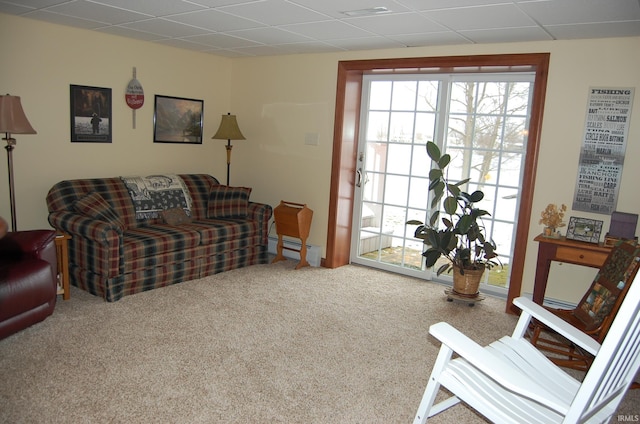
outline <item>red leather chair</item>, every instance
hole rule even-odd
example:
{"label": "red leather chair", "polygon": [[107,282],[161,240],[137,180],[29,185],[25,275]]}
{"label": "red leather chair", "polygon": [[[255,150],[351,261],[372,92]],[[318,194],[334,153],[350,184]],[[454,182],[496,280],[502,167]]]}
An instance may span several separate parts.
{"label": "red leather chair", "polygon": [[[57,287],[57,264],[55,240],[55,231],[49,230],[33,230],[6,233],[0,240],[0,340],[43,320],[53,313],[56,301]],[[0,237],[2,232],[0,222]]]}

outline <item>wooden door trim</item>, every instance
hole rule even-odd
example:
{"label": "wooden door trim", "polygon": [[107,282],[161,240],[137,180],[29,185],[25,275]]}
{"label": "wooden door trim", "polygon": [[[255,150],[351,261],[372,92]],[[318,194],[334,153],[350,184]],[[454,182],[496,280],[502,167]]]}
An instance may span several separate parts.
{"label": "wooden door trim", "polygon": [[354,199],[355,178],[357,163],[357,149],[363,74],[368,73],[422,73],[445,72],[496,72],[498,67],[505,71],[535,71],[535,81],[523,182],[514,249],[507,306],[507,311],[512,312],[511,301],[521,293],[522,283],[538,158],[550,55],[549,53],[526,53],[517,54],[429,57],[343,61],[338,62],[338,68],[329,209],[329,216],[325,266],[335,268],[349,263]]}

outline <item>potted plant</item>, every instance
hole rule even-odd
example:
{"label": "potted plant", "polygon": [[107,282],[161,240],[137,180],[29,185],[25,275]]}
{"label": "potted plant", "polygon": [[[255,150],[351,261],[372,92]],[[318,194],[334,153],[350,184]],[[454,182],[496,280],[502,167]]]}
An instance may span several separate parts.
{"label": "potted plant", "polygon": [[[475,204],[484,198],[484,193],[479,189],[470,194],[461,189],[471,180],[468,178],[452,184],[448,179],[446,171],[451,159],[450,154],[443,154],[434,142],[429,141],[426,146],[428,154],[434,165],[429,173],[429,190],[433,195],[431,206],[436,211],[431,214],[428,224],[415,220],[407,221],[408,225],[418,225],[415,231],[415,237],[422,239],[428,247],[422,254],[426,259],[426,268],[433,267],[440,258],[444,258],[448,261],[437,269],[437,275],[453,271],[454,285],[453,289],[458,295],[477,296],[479,283],[484,271],[500,264],[494,241],[486,238],[482,217],[490,215],[488,211],[478,208]],[[441,200],[444,214],[441,214],[440,205]]]}

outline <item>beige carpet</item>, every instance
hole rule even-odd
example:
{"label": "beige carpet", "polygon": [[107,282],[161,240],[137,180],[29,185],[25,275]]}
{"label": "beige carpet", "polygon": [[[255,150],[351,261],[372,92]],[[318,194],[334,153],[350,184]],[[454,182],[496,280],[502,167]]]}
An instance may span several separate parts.
{"label": "beige carpet", "polygon": [[[473,307],[446,301],[442,286],[356,266],[335,269],[307,268],[295,272],[293,260],[271,265],[255,266],[140,294],[110,304],[72,287],[71,300],[58,302],[55,313],[45,321],[0,342],[0,422],[7,423],[407,423],[412,421],[439,346],[427,333],[429,325],[445,319],[483,344],[511,332],[516,318],[504,313],[504,300],[489,298]],[[459,405],[432,420],[438,422],[470,423],[483,421],[465,406]],[[638,390],[627,396],[625,413],[638,414]]]}

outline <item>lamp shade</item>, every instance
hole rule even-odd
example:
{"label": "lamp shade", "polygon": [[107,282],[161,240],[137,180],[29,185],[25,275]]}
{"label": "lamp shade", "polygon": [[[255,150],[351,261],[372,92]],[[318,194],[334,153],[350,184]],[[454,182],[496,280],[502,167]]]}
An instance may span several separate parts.
{"label": "lamp shade", "polygon": [[234,140],[245,140],[245,138],[241,132],[238,126],[237,120],[235,115],[228,114],[226,115],[222,115],[221,123],[216,133],[211,139]]}
{"label": "lamp shade", "polygon": [[24,113],[19,96],[12,96],[7,94],[0,96],[0,133],[25,134],[36,134],[36,131],[32,127]]}

